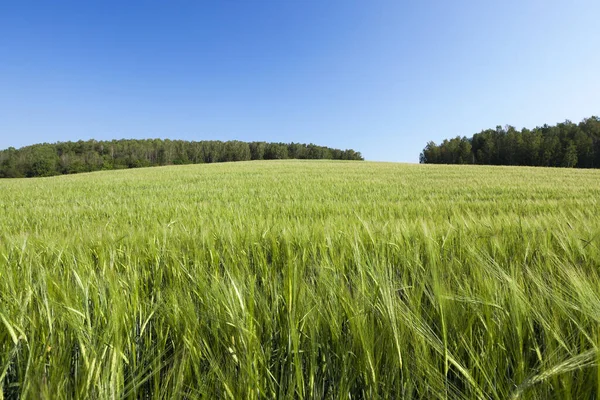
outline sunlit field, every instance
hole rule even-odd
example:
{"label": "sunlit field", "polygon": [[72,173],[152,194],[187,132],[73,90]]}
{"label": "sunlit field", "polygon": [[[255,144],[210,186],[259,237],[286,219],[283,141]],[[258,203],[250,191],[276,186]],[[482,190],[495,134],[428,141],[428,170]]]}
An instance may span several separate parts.
{"label": "sunlit field", "polygon": [[125,170],[26,180],[0,180],[0,398],[131,399],[196,398],[267,399],[275,398],[352,399],[396,398],[437,399],[590,399],[600,397],[600,171],[513,167],[452,166],[326,161],[262,161]]}

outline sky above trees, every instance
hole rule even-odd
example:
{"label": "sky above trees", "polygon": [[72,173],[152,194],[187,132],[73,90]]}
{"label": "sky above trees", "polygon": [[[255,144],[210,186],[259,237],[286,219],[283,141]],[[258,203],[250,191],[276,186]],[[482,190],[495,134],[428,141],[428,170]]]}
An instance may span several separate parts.
{"label": "sky above trees", "polygon": [[0,6],[0,148],[18,147],[36,143],[85,139],[160,138],[191,140],[231,140],[284,142],[312,142],[325,146],[359,150],[367,160],[417,162],[425,143],[459,135],[469,136],[491,126],[510,124],[518,129],[600,115],[600,56],[598,50],[600,43],[600,1],[477,1],[435,2],[311,0],[301,1],[256,1],[200,2],[118,1],[3,2]]}

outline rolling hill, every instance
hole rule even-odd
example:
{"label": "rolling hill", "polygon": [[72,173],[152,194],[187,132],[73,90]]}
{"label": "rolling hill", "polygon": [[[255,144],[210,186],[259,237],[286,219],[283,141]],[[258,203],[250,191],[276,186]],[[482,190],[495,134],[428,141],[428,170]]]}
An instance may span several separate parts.
{"label": "rolling hill", "polygon": [[48,178],[2,180],[0,184],[0,384],[5,398],[409,398],[593,398],[600,390],[598,377],[600,302],[600,171],[506,167],[415,165],[362,162],[286,160],[176,166],[97,172]]}

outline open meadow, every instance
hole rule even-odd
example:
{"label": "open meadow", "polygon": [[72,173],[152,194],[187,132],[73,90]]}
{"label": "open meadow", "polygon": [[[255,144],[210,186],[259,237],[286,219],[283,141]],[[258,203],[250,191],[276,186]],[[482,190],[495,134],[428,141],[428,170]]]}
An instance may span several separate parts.
{"label": "open meadow", "polygon": [[357,399],[391,398],[444,399],[600,399],[600,171],[548,168],[421,165],[386,163],[288,160],[246,162],[123,170],[47,178],[0,180],[0,398],[129,399],[195,398],[268,399],[272,398]]}

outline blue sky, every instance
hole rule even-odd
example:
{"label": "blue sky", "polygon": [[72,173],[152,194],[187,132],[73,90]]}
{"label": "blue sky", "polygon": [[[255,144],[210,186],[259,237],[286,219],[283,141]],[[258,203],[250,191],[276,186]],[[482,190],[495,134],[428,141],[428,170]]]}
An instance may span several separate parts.
{"label": "blue sky", "polygon": [[416,162],[427,141],[472,134],[487,128],[508,124],[521,128],[600,115],[600,1],[503,1],[268,0],[160,1],[20,1],[0,2],[0,148],[38,143],[85,139],[153,138],[309,142],[340,148],[355,148],[370,160]]}

